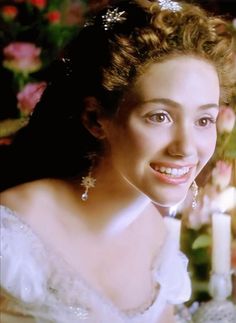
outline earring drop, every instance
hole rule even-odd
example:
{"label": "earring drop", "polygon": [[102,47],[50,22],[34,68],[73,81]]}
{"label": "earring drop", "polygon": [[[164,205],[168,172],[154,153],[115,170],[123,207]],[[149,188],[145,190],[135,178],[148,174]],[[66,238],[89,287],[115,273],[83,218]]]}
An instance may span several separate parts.
{"label": "earring drop", "polygon": [[90,188],[94,188],[95,186],[96,179],[93,177],[92,176],[92,171],[94,166],[96,154],[94,153],[90,153],[87,157],[90,161],[91,159],[91,165],[89,169],[88,175],[83,177],[82,176],[81,184],[79,184],[85,188],[85,189],[84,193],[81,195],[81,199],[84,201],[86,201],[88,198],[88,192]]}
{"label": "earring drop", "polygon": [[199,191],[198,186],[195,180],[194,180],[191,186],[191,190],[193,195],[192,200],[192,208],[195,209],[197,205],[197,198]]}

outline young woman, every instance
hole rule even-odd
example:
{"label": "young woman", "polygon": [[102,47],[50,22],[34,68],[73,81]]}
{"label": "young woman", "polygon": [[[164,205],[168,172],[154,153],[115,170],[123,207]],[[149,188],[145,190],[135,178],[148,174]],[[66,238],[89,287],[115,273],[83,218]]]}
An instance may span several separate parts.
{"label": "young woman", "polygon": [[[196,6],[182,2],[135,0],[118,2],[89,18],[76,38],[65,51],[63,56],[52,68],[48,86],[29,123],[16,137],[12,145],[2,158],[1,223],[1,248],[2,322],[50,322],[65,323],[70,322],[111,323],[122,322],[149,323],[174,322],[173,305],[187,301],[190,296],[190,281],[188,276],[186,258],[178,251],[178,242],[172,239],[158,208],[171,207],[184,199],[191,187],[195,187],[195,179],[214,152],[216,140],[216,120],[220,103],[226,101],[234,84],[230,74],[233,62],[231,35],[226,31],[224,20],[209,15]],[[29,171],[29,162],[33,168],[33,172]]]}

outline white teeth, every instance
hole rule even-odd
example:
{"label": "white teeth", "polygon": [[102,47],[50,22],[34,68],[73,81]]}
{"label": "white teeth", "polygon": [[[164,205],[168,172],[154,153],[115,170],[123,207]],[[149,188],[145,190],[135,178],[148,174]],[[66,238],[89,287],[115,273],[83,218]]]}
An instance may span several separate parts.
{"label": "white teeth", "polygon": [[161,172],[159,173],[164,173],[169,175],[176,176],[176,177],[181,176],[188,173],[190,168],[188,167],[176,168],[172,168],[160,166],[162,167],[158,168],[160,167],[155,167],[155,170]]}

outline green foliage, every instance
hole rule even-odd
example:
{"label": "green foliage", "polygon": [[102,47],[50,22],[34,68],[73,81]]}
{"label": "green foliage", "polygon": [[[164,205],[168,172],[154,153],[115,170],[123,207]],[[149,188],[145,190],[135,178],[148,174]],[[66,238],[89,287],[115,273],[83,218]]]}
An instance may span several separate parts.
{"label": "green foliage", "polygon": [[211,243],[211,239],[210,235],[209,235],[205,233],[204,233],[200,235],[193,241],[192,245],[192,249],[194,250],[196,249],[210,247]]}
{"label": "green foliage", "polygon": [[[220,134],[218,134],[218,136],[216,148],[214,156],[214,161],[221,160],[226,160],[230,161],[235,160],[236,156],[236,125],[235,125],[232,131],[228,133],[227,132]],[[233,105],[233,102],[232,104],[232,108],[236,108],[236,106]]]}
{"label": "green foliage", "polygon": [[182,230],[181,248],[188,257],[189,259],[189,264],[188,268],[190,275],[192,283],[192,296],[189,305],[195,301],[204,301],[210,299],[210,296],[208,292],[208,283],[209,275],[211,267],[211,238],[208,226],[204,226],[197,230],[191,229],[184,226]]}
{"label": "green foliage", "polygon": [[[71,38],[78,29],[79,25],[74,25],[66,24],[65,19],[65,15],[71,2],[67,0],[52,0],[45,2],[45,6],[41,9],[35,6],[28,1],[17,3],[10,1],[3,2],[5,6],[7,4],[16,7],[17,11],[17,16],[11,19],[6,19],[3,13],[4,7],[0,5],[1,14],[0,17],[0,25],[1,27],[0,38],[1,50],[10,43],[17,41],[32,42],[43,49],[43,55],[42,55],[45,64],[51,61],[58,52]],[[60,17],[58,15],[58,21],[48,18],[48,14],[53,11],[57,11]]]}

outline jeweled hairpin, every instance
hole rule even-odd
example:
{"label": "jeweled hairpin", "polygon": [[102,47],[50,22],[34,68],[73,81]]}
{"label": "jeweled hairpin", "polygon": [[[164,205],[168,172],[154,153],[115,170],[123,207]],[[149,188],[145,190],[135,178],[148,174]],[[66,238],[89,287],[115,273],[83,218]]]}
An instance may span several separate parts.
{"label": "jeweled hairpin", "polygon": [[105,31],[106,29],[106,31],[112,28],[114,24],[116,24],[118,22],[122,22],[126,20],[126,18],[122,16],[125,14],[125,11],[118,11],[118,8],[116,8],[112,10],[108,9],[105,15],[102,15],[103,25]]}
{"label": "jeweled hairpin", "polygon": [[181,10],[182,8],[180,4],[174,1],[170,0],[157,0],[158,3],[161,8],[161,10],[169,10],[173,12],[177,12]]}

